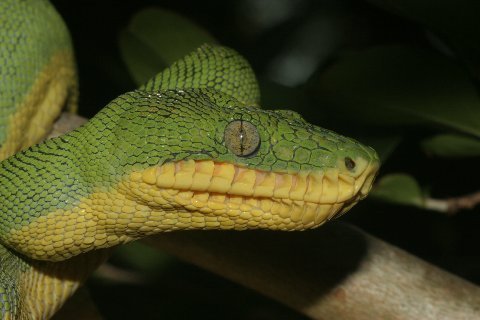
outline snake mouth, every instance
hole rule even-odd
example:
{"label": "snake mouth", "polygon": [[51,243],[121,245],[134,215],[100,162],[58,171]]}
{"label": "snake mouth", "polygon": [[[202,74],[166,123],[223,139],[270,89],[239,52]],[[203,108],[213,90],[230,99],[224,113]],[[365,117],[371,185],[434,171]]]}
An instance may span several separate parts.
{"label": "snake mouth", "polygon": [[330,168],[323,171],[302,171],[293,173],[283,172],[270,172],[242,167],[236,165],[205,160],[200,161],[184,160],[150,168],[133,174],[130,181],[143,184],[129,189],[142,198],[142,202],[152,207],[161,207],[164,211],[178,211],[178,219],[174,219],[173,229],[208,228],[238,229],[255,228],[290,230],[300,230],[318,226],[338,215],[346,212],[356,203],[368,194],[378,168],[378,163],[370,163],[360,172],[353,176],[334,168]]}

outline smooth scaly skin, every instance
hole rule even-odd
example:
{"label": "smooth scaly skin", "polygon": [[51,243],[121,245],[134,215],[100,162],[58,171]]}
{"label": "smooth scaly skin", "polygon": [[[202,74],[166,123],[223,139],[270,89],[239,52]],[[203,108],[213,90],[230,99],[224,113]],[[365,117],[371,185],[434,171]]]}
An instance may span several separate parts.
{"label": "smooth scaly skin", "polygon": [[[260,228],[294,230],[316,227],[337,214],[345,211],[367,194],[378,166],[378,158],[373,150],[345,137],[307,123],[298,114],[288,111],[266,111],[252,106],[258,105],[259,95],[255,78],[247,62],[230,49],[204,46],[176,63],[138,90],[127,93],[114,100],[84,126],[66,135],[32,147],[0,162],[0,213],[2,217],[0,228],[0,242],[7,247],[0,247],[0,312],[5,317],[38,318],[51,316],[78,285],[104,257],[103,251],[99,250],[159,232],[186,229],[233,229]],[[237,120],[250,122],[258,131],[261,143],[255,153],[247,157],[236,156],[224,139],[229,123]]]}

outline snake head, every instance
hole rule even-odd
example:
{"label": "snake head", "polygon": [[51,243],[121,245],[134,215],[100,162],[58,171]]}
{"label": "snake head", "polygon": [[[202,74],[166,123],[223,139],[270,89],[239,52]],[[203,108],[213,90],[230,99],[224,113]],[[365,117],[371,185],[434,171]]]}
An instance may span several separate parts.
{"label": "snake head", "polygon": [[138,132],[148,132],[129,145],[137,145],[142,141],[152,140],[152,145],[149,149],[162,151],[150,153],[149,165],[142,164],[129,176],[127,186],[122,190],[137,201],[158,211],[164,221],[169,222],[162,227],[167,230],[201,228],[240,229],[255,228],[289,230],[300,230],[316,227],[338,215],[344,213],[368,194],[379,167],[379,160],[375,151],[354,140],[308,123],[298,114],[291,111],[272,111],[243,106],[228,97],[220,98],[217,93],[206,90],[166,91],[150,99],[149,109],[164,115]]}

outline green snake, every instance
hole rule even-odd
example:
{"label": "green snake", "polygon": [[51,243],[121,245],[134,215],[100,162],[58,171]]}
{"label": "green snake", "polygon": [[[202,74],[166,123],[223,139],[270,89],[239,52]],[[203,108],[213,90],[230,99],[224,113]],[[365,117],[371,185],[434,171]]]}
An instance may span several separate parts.
{"label": "green snake", "polygon": [[69,34],[61,18],[47,0],[1,0],[0,5],[0,158],[0,276],[0,314],[3,319],[37,319],[51,317],[83,281],[107,256],[108,248],[160,232],[193,229],[245,229],[300,230],[317,227],[337,215],[344,213],[368,193],[380,163],[375,151],[351,139],[308,123],[298,113],[283,110],[271,111],[259,108],[259,90],[255,76],[248,63],[234,51],[225,47],[204,45],[176,62],[140,88],[117,97],[82,127],[62,136],[38,143],[48,133],[63,107],[75,111],[77,99],[77,81]]}

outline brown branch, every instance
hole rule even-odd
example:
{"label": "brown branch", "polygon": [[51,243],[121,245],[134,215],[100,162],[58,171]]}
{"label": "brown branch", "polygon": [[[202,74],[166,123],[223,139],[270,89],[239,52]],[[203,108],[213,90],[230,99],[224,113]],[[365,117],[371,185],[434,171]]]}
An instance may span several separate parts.
{"label": "brown branch", "polygon": [[71,113],[64,112],[56,121],[50,133],[47,137],[48,139],[59,136],[77,128],[89,120],[78,115]]}
{"label": "brown branch", "polygon": [[462,210],[472,209],[476,206],[480,204],[480,190],[471,194],[443,199],[427,198],[425,202],[424,207],[427,209],[438,211],[449,215],[453,215],[457,213]]}
{"label": "brown branch", "polygon": [[316,230],[289,233],[252,231],[235,232],[178,232],[156,236],[145,240],[152,245],[208,270],[258,291],[314,319],[335,319],[356,320],[379,319],[480,319],[480,288],[421,260],[403,251],[346,224],[331,223]]}
{"label": "brown branch", "polygon": [[466,209],[471,209],[480,204],[480,191],[471,194],[447,199],[448,206],[449,208],[449,212],[454,213],[458,212],[459,210]]}

